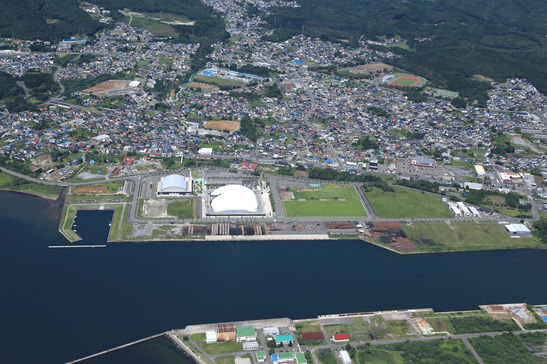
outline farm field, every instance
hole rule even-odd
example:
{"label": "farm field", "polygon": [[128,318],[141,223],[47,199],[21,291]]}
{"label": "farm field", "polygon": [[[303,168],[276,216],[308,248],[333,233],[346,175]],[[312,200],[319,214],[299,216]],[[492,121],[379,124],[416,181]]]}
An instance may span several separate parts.
{"label": "farm field", "polygon": [[294,199],[283,202],[285,211],[288,216],[295,217],[332,217],[336,216],[347,217],[362,217],[366,215],[360,199],[356,191],[353,186],[329,185],[324,185],[323,187],[317,188],[291,188],[290,190],[294,195]]}
{"label": "farm field", "polygon": [[381,189],[375,188],[370,192],[365,193],[367,196],[378,216],[384,218],[449,218],[453,216],[442,201],[440,196],[410,189],[395,187],[395,192],[385,192]]}
{"label": "farm field", "polygon": [[512,238],[505,232],[503,227],[496,222],[451,222],[450,225],[445,222],[414,222],[411,224],[403,224],[403,229],[405,233],[412,242],[417,251],[436,251],[459,250],[500,249],[530,247],[538,247],[542,244],[535,238]]}

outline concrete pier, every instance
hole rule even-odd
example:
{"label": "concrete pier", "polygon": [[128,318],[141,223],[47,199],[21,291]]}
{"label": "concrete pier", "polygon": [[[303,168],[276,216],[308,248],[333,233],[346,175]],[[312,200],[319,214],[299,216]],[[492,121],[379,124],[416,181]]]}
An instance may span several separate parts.
{"label": "concrete pier", "polygon": [[66,364],[69,364],[78,363],[86,360],[92,358],[109,353],[110,352],[117,350],[146,341],[157,338],[161,336],[165,335],[165,333],[161,333],[155,335],[126,344],[97,353],[74,361],[67,362]]}
{"label": "concrete pier", "polygon": [[53,249],[75,248],[106,248],[106,245],[58,245],[59,246],[55,245],[52,246],[48,246],[48,248]]}

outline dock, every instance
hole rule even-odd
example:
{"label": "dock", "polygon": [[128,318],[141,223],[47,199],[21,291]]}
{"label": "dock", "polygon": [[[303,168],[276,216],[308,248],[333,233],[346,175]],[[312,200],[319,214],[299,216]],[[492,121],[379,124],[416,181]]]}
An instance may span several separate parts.
{"label": "dock", "polygon": [[51,245],[47,247],[50,249],[55,249],[74,248],[106,248],[107,245]]}

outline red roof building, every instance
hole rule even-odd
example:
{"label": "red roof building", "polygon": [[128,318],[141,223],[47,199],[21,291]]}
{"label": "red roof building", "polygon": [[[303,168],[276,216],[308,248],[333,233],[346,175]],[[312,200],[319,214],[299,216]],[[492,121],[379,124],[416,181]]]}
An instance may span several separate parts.
{"label": "red roof building", "polygon": [[320,340],[324,339],[324,336],[322,332],[320,331],[318,332],[312,332],[302,333],[302,335],[301,336],[303,341],[312,340]]}
{"label": "red roof building", "polygon": [[336,334],[334,335],[333,336],[333,341],[338,342],[346,342],[350,340],[349,334]]}

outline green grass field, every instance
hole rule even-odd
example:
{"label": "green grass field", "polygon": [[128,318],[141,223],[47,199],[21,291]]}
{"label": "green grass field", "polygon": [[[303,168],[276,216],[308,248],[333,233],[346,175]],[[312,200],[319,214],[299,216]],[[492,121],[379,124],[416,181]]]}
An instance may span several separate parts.
{"label": "green grass field", "polygon": [[197,199],[184,199],[186,200],[172,201],[167,205],[167,214],[171,216],[175,217],[179,219],[192,219],[197,217],[198,207]]}
{"label": "green grass field", "polygon": [[213,343],[209,344],[205,342],[198,342],[198,344],[206,353],[211,354],[219,354],[228,353],[243,352],[243,344],[238,342],[227,342]]}
{"label": "green grass field", "polygon": [[379,217],[388,218],[451,218],[452,215],[446,206],[442,201],[441,196],[414,190],[398,187],[394,187],[396,192],[386,192],[375,187],[372,192],[367,192],[366,194]]}
{"label": "green grass field", "polygon": [[415,342],[404,342],[384,345],[372,346],[362,346],[358,348],[357,355],[360,363],[391,364],[414,363],[456,363],[467,364],[476,363],[471,353],[460,339],[446,339],[444,340],[438,340]]}
{"label": "green grass field", "polygon": [[[350,186],[330,185],[325,185],[321,188],[292,188],[290,189],[294,194],[295,199],[283,202],[286,215],[293,217],[333,217],[337,216],[344,217],[362,217],[367,215],[363,207],[360,199],[354,187]],[[305,201],[297,201],[300,199],[305,199]]]}
{"label": "green grass field", "polygon": [[539,247],[543,245],[535,238],[511,238],[497,222],[451,222],[449,226],[446,222],[414,222],[410,225],[403,225],[403,230],[414,245],[417,251],[439,251],[462,250],[501,249],[531,247]]}
{"label": "green grass field", "polygon": [[226,85],[227,86],[242,86],[243,84],[242,82],[234,81],[236,80],[225,79],[214,77],[202,75],[201,74],[194,77],[192,81],[200,82],[213,85],[222,86]]}

